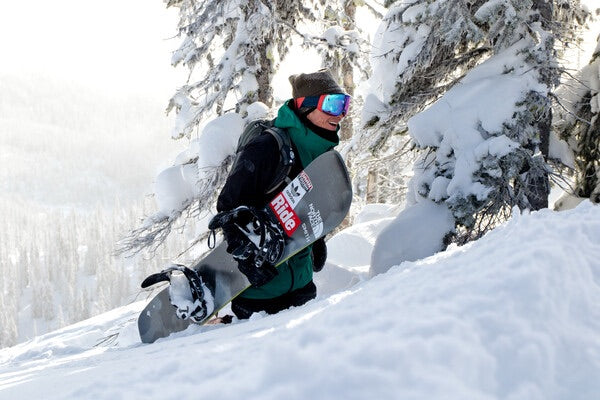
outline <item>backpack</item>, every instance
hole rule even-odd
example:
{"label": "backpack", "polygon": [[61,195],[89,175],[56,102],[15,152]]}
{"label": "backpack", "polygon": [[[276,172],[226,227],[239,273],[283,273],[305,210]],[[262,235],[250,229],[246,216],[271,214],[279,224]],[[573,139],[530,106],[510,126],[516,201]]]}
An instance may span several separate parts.
{"label": "backpack", "polygon": [[284,182],[288,183],[291,181],[288,176],[291,170],[295,157],[292,147],[290,136],[286,129],[279,128],[274,126],[274,120],[256,120],[248,124],[241,135],[239,139],[236,151],[236,159],[234,164],[238,162],[239,155],[244,148],[257,137],[263,134],[271,134],[277,141],[279,149],[279,163],[273,180],[264,194],[270,194]]}

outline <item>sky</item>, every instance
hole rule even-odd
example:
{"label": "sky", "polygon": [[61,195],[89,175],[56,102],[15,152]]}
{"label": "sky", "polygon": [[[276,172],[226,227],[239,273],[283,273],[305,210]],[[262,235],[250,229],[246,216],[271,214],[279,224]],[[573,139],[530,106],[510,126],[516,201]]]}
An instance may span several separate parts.
{"label": "sky", "polygon": [[[127,197],[122,187],[133,187],[138,199],[148,192],[158,166],[169,162],[183,144],[170,139],[170,127],[174,114],[166,115],[165,110],[170,97],[186,80],[187,67],[171,67],[171,53],[179,46],[181,40],[177,37],[178,9],[166,9],[162,0],[108,0],[104,1],[70,0],[13,2],[0,0],[0,88],[4,89],[0,111],[0,177],[10,189],[2,193],[38,189],[41,199],[58,192],[55,203],[94,205],[99,195],[110,199]],[[40,172],[31,171],[27,160],[33,156],[27,146],[32,140],[38,144],[34,162],[47,166]],[[71,168],[81,164],[81,156],[94,148],[95,161],[86,164],[87,172]],[[61,183],[59,192],[55,190],[57,181]],[[124,173],[115,175],[116,167]],[[93,193],[77,197],[76,193]]]}
{"label": "sky", "polygon": [[106,91],[149,92],[170,93],[184,72],[182,68],[174,69],[170,64],[171,53],[179,43],[179,38],[175,38],[178,17],[176,8],[167,10],[161,0],[110,0],[100,1],[78,0],[35,0],[23,2],[2,0],[0,16],[0,48],[3,52],[0,73],[26,75],[31,73],[70,81]]}
{"label": "sky", "polygon": [[[3,0],[0,9],[0,48],[3,52],[0,73],[26,74],[30,72],[83,83],[94,88],[105,90],[150,91],[168,94],[185,78],[185,67],[173,68],[170,64],[171,52],[177,48],[180,39],[175,38],[177,21],[177,9],[167,9],[162,0],[106,0],[101,2],[85,0],[62,0],[48,1],[44,0],[16,1]],[[286,77],[280,76],[274,85],[286,89]],[[584,0],[584,4],[591,5],[595,0]]]}
{"label": "sky", "polygon": [[[174,68],[170,63],[172,52],[177,49],[181,41],[177,36],[178,9],[173,8],[167,9],[162,0],[109,0],[105,1],[71,0],[12,2],[2,0],[0,16],[0,48],[4,52],[0,66],[0,74],[15,74],[20,76],[37,75],[47,76],[60,80],[66,80],[89,87],[95,90],[118,92],[150,93],[161,96],[160,100],[166,102],[175,89],[183,84],[187,76],[187,67],[181,66]],[[287,98],[292,94],[287,79],[288,75],[319,68],[320,60],[315,52],[302,51],[292,55],[282,65],[273,83],[276,97]]]}

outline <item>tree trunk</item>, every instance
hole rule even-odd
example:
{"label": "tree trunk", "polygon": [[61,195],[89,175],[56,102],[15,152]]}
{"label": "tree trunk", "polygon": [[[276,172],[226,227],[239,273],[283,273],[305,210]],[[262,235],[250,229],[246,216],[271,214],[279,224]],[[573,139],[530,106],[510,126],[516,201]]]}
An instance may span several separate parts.
{"label": "tree trunk", "polygon": [[[354,96],[354,71],[352,63],[347,58],[343,58],[341,65],[341,72],[343,83],[343,87],[350,96]],[[356,5],[354,0],[349,0],[345,2],[344,9],[347,18],[343,26],[347,30],[354,29],[353,22],[355,20],[356,10]],[[348,115],[342,120],[340,134],[340,140],[347,140],[351,139],[354,133],[353,128],[353,119],[351,115]]]}
{"label": "tree trunk", "polygon": [[255,75],[258,83],[257,100],[263,103],[268,107],[271,107],[273,103],[273,90],[271,84],[272,77],[271,66],[271,61],[269,60],[267,52],[268,52],[267,45],[261,45],[259,50],[260,52],[260,67],[259,72]]}
{"label": "tree trunk", "polygon": [[373,169],[368,172],[367,181],[367,189],[366,200],[368,204],[374,203],[378,203],[378,190],[377,186],[378,182],[378,174],[377,170]]}

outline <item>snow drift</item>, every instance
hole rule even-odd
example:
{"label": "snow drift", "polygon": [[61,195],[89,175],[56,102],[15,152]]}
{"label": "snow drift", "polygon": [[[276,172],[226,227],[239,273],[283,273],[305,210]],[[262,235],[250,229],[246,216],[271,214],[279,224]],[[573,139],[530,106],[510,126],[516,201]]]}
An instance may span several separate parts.
{"label": "snow drift", "polygon": [[[515,216],[506,224],[467,246],[453,248],[423,260],[403,263],[378,276],[331,295],[323,295],[306,305],[271,316],[256,315],[250,321],[217,327],[194,327],[150,345],[141,345],[135,335],[134,315],[144,304],[106,314],[0,352],[0,399],[30,398],[69,399],[161,398],[166,399],[210,398],[291,399],[399,399],[592,399],[599,393],[600,355],[600,241],[600,208],[586,201],[575,209],[559,213],[548,210]],[[92,347],[97,339],[119,328],[118,345],[111,347]],[[343,261],[343,255],[336,253],[334,259]]]}

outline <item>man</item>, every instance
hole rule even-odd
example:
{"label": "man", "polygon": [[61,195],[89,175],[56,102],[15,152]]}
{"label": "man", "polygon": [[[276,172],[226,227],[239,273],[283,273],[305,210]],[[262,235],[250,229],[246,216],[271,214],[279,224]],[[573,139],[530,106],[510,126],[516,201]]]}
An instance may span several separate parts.
{"label": "man", "polygon": [[[292,180],[313,160],[339,143],[340,122],[348,110],[350,99],[339,86],[328,71],[322,70],[314,73],[294,75],[289,78],[293,91],[293,98],[285,103],[278,111],[274,126],[287,130],[294,154],[294,163],[288,175]],[[248,246],[249,239],[232,223],[221,226],[228,245],[228,250],[238,261],[238,267],[248,278],[253,285],[232,301],[232,310],[239,319],[247,319],[255,312],[266,311],[270,315],[293,306],[299,306],[316,297],[316,287],[312,280],[314,270],[321,270],[326,258],[326,247],[323,239],[303,250],[275,269],[267,260],[259,265],[243,260],[240,256]],[[244,206],[254,209],[262,209],[284,186],[283,182],[277,190],[267,192],[277,172],[280,152],[277,140],[273,135],[263,134],[256,137],[242,149],[217,201],[217,209],[220,213]],[[241,213],[239,217],[242,221],[233,221],[239,226],[247,223],[248,214]]]}

